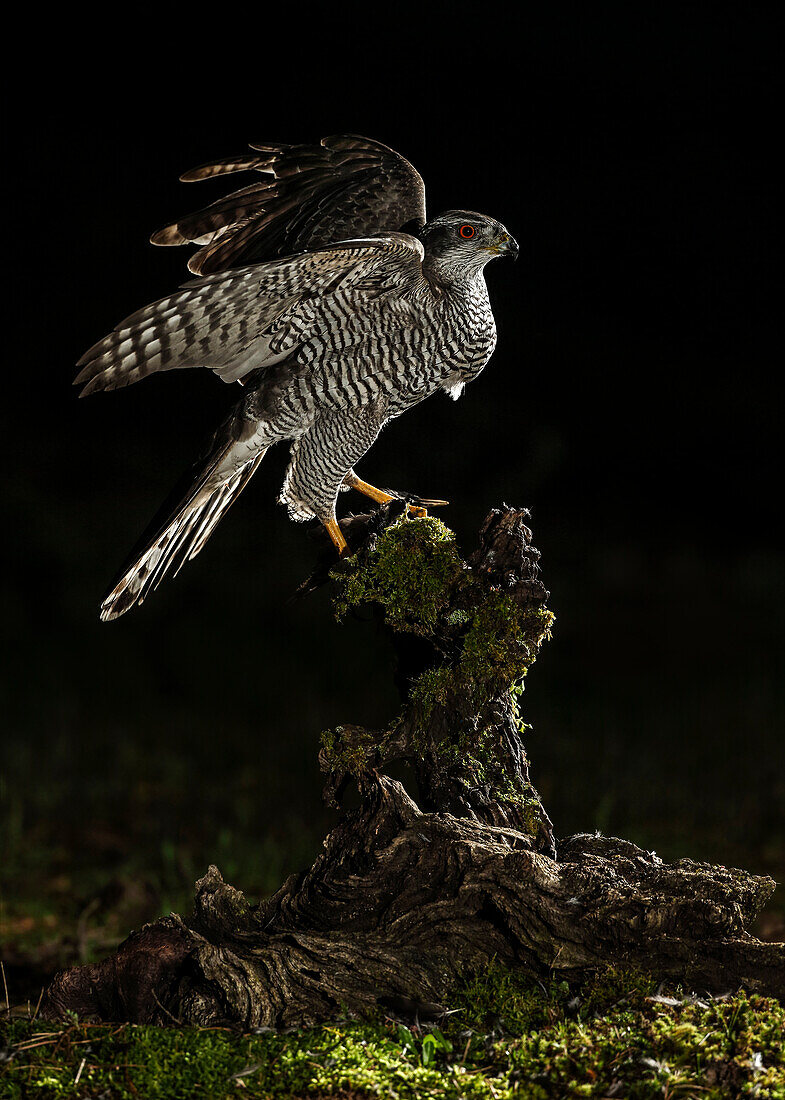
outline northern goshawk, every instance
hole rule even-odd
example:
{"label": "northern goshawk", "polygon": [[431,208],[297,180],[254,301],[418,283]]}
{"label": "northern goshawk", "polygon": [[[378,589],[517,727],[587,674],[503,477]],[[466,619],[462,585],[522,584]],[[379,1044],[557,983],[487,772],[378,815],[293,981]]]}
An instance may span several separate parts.
{"label": "northern goshawk", "polygon": [[517,244],[499,221],[472,211],[452,210],[426,221],[424,187],[421,176],[402,156],[378,142],[349,134],[324,138],[318,145],[253,145],[247,155],[215,162],[183,174],[185,182],[243,171],[260,172],[262,179],[153,234],[152,243],[163,245],[199,244],[188,265],[198,279],[125,319],[80,359],[82,394],[124,387],[151,373],[186,367],[208,367],[225,382],[241,382],[246,391],[214,436],[186,491],[103,601],[101,619],[114,619],[136,604],[200,550],[274,442],[291,441],[291,457],[280,498],[294,519],[320,519],[340,553],[347,548],[334,511],[339,490],[349,486],[380,502],[393,498],[361,480],[353,470],[386,423],[441,389],[457,399],[466,384],[478,376],[494,351],[496,331],[482,269],[495,255],[517,255]]}

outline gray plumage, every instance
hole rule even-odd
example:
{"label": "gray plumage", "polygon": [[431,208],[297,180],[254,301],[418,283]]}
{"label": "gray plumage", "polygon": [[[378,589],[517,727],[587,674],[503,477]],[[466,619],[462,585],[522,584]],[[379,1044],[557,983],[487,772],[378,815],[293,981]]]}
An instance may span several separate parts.
{"label": "gray plumage", "polygon": [[[112,620],[139,602],[165,577],[198,553],[273,443],[290,440],[292,456],[280,497],[293,519],[321,519],[340,549],[342,541],[335,519],[336,496],[344,483],[358,483],[353,468],[387,422],[440,389],[455,397],[485,366],[495,346],[496,332],[483,274],[484,265],[495,255],[517,253],[517,245],[498,221],[470,211],[450,211],[426,223],[421,177],[397,153],[365,138],[327,138],[321,147],[268,147],[261,157],[236,158],[194,171],[188,179],[247,169],[287,173],[241,191],[155,235],[159,243],[203,243],[192,269],[214,273],[187,283],[180,291],[133,314],[83,356],[77,381],[85,394],[124,387],[156,371],[205,366],[226,382],[242,382],[246,391],[214,438],[208,454],[173,510],[164,516],[102,604],[101,618]],[[216,267],[262,255],[266,261],[216,272]],[[309,249],[296,255],[276,255],[296,244]],[[398,231],[409,222],[417,235]]]}

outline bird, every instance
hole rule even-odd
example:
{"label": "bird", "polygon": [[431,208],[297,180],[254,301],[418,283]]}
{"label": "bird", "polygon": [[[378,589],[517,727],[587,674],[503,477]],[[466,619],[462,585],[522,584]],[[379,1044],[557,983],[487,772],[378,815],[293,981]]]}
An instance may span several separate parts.
{"label": "bird", "polygon": [[401,496],[363,481],[354,469],[385,425],[440,390],[456,400],[488,363],[496,344],[496,327],[482,270],[496,256],[518,257],[519,245],[499,220],[471,210],[452,209],[427,219],[423,178],[400,153],[374,139],[343,133],[312,144],[251,144],[248,153],[210,162],[181,175],[184,182],[252,172],[252,183],[153,233],[151,243],[161,246],[198,245],[187,264],[194,277],[168,296],[132,313],[79,359],[80,396],[123,388],[153,373],[183,368],[208,368],[225,383],[239,383],[244,391],[171,501],[153,521],[100,606],[101,620],[112,621],[143,601],[164,580],[197,555],[274,444],[288,441],[292,452],[279,498],[295,521],[319,519],[340,556],[349,551],[336,515],[338,492],[351,488],[382,504]]}

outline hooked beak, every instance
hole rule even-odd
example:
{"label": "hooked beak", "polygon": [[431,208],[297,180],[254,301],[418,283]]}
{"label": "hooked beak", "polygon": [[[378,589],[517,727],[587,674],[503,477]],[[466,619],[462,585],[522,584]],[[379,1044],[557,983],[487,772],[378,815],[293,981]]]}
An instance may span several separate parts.
{"label": "hooked beak", "polygon": [[488,250],[495,256],[508,256],[515,260],[519,254],[519,246],[516,240],[507,232],[503,232],[499,236],[494,244]]}
{"label": "hooked beak", "polygon": [[517,260],[519,253],[519,246],[516,240],[508,233],[504,233],[501,237],[499,243],[499,254],[510,256],[513,260]]}

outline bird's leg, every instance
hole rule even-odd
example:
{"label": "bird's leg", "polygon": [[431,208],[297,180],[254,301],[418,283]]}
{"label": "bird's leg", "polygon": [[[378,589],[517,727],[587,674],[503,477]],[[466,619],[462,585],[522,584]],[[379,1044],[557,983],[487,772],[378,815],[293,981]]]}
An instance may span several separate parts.
{"label": "bird's leg", "polygon": [[331,540],[337,548],[339,555],[343,556],[349,545],[344,538],[334,513],[333,516],[327,519],[321,521],[327,532]]}
{"label": "bird's leg", "polygon": [[344,484],[358,491],[379,503],[387,503],[397,498],[396,496],[377,488],[362,480],[351,470],[346,476],[344,480]]}
{"label": "bird's leg", "polygon": [[407,511],[413,515],[419,517],[427,516],[427,508],[423,505],[434,507],[446,505],[448,501],[436,500],[429,500],[419,504],[410,503],[404,496],[398,496],[375,487],[359,478],[353,471],[349,471],[344,480],[344,484],[358,491],[379,503],[386,503],[398,499],[403,499],[406,504]]}

